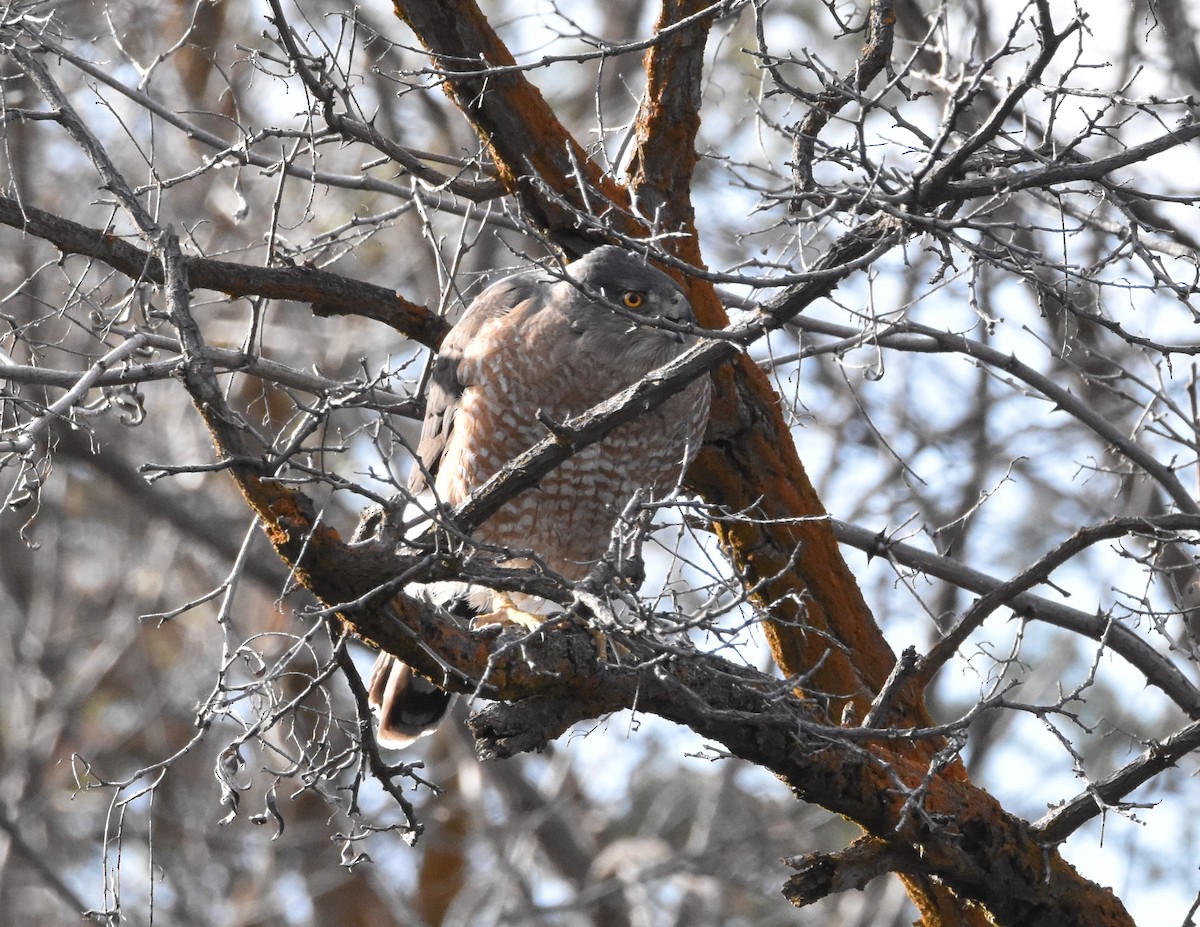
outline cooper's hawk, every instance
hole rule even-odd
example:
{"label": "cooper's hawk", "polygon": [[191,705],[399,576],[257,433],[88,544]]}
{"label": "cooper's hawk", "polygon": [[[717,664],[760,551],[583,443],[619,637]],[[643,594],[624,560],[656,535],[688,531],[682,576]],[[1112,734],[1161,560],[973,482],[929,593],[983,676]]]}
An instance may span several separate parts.
{"label": "cooper's hawk", "polygon": [[[685,295],[675,282],[631,253],[606,245],[567,267],[565,275],[536,268],[496,282],[477,297],[443,343],[429,385],[423,430],[408,488],[415,495],[432,493],[437,503],[454,507],[508,462],[548,434],[537,413],[560,422],[583,413],[684,352],[696,339],[678,330],[695,319]],[[476,529],[472,538],[485,550],[534,552],[546,566],[567,579],[581,579],[604,554],[618,516],[639,489],[658,499],[670,493],[699,447],[708,413],[711,386],[704,376],[667,400],[570,457],[533,487],[515,496]],[[370,700],[379,713],[379,743],[392,747],[404,746],[436,725],[448,706],[448,696],[387,653],[380,652],[371,681]],[[472,608],[499,613],[514,609],[512,598],[487,589],[469,593]],[[443,603],[465,589],[439,584],[433,595]],[[514,595],[521,610],[539,611],[538,601]],[[522,568],[531,562],[518,556],[504,559],[505,567]]]}

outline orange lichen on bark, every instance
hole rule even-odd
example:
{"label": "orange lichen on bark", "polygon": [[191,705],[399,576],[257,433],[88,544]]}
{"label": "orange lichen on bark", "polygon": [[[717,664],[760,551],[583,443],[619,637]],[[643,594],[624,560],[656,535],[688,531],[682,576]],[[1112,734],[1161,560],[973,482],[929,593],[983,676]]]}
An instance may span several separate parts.
{"label": "orange lichen on bark", "polygon": [[[635,125],[636,142],[630,159],[628,185],[643,215],[654,215],[666,228],[685,230],[689,235],[677,244],[682,248],[695,251],[699,260],[698,244],[695,239],[694,215],[690,193],[692,176],[698,159],[695,145],[701,122],[700,87],[703,65],[703,53],[713,16],[699,16],[691,28],[678,30],[663,37],[647,50],[644,61],[647,84]],[[701,13],[710,5],[702,0],[665,0],[655,27],[658,34],[683,20]],[[702,324],[711,324],[699,315]],[[681,250],[677,255],[687,260]]]}
{"label": "orange lichen on bark", "polygon": [[[573,204],[593,195],[622,208],[609,217],[626,234],[645,234],[641,224],[627,217],[628,192],[600,168],[561,123],[537,87],[519,70],[489,72],[487,68],[515,68],[517,63],[476,3],[433,3],[396,1],[395,9],[429,51],[435,68],[444,75],[444,89],[458,107],[472,119],[494,160],[497,174],[510,193],[520,194],[532,217],[550,234],[571,235],[577,232],[575,215],[534,188],[537,181]],[[580,182],[592,190],[580,191]]]}
{"label": "orange lichen on bark", "polygon": [[[768,379],[746,358],[718,375],[709,439],[689,477],[709,502],[749,517],[718,522],[716,530],[767,614],[767,633],[780,668],[789,675],[807,675],[809,686],[830,696],[835,718],[847,701],[863,710],[889,673],[894,658],[839,551],[826,514],[804,472]],[[578,175],[600,185],[608,201],[623,204],[632,198],[597,167],[559,122],[539,91],[518,72],[474,76],[461,68],[468,59],[508,68],[516,62],[474,3],[432,4],[397,2],[397,11],[429,49],[436,65],[455,70],[446,90],[475,124],[530,213],[536,217],[549,211],[544,193],[515,183],[534,164],[541,181],[582,208],[587,207],[573,181]],[[676,30],[647,51],[648,88],[638,119],[638,139],[628,188],[640,203],[652,195],[663,227],[687,233],[668,240],[681,260],[703,268],[692,216],[690,190],[700,109],[695,89],[709,20],[698,17],[689,29]],[[711,284],[691,277],[685,281],[701,325],[720,329],[728,321]],[[705,10],[704,0],[685,0],[664,5],[659,29]]]}
{"label": "orange lichen on bark", "polygon": [[[807,477],[767,376],[744,356],[714,376],[717,387],[707,441],[688,478],[706,500],[731,517],[718,516],[715,527],[736,569],[763,609],[772,650],[783,672],[802,678],[805,689],[824,694],[834,719],[850,704],[859,719],[896,661],[838,547],[827,515]],[[638,133],[627,191],[601,170],[561,125],[540,93],[518,70],[484,74],[485,66],[513,67],[514,60],[472,0],[434,4],[397,0],[396,11],[412,27],[446,75],[448,93],[472,121],[495,157],[498,171],[534,221],[565,248],[578,232],[574,212],[550,201],[547,189],[585,212],[590,204],[578,178],[618,208],[605,214],[613,231],[639,237],[647,232],[625,212],[631,200],[665,230],[685,233],[662,239],[678,258],[703,269],[689,193],[699,119],[698,77],[709,21],[698,15],[687,28],[673,28],[646,51],[647,92],[637,119]],[[855,774],[808,759],[799,767],[829,781],[790,781],[796,790],[834,808],[854,807],[853,817],[871,833],[921,857],[922,875],[906,878],[927,927],[990,922],[982,910],[965,898],[988,899],[991,912],[1011,912],[997,923],[1013,923],[1011,894],[1020,891],[1025,908],[1047,912],[1037,923],[1055,923],[1056,911],[1073,911],[1069,924],[1129,925],[1128,917],[1113,896],[1083,879],[1052,849],[1039,846],[989,794],[970,785],[956,757],[930,775],[930,762],[943,744],[935,739],[871,744],[869,762],[856,764]],[[711,284],[691,276],[685,282],[701,325],[722,328],[727,321]],[[920,692],[904,691],[887,721],[890,726],[929,723]],[[664,0],[658,26],[660,33],[707,8],[704,0]],[[929,814],[955,821],[953,836],[925,830]],[[981,840],[973,867],[963,865],[964,841]],[[1008,872],[1013,884],[999,885],[988,878],[994,868]],[[953,891],[937,880],[956,878]]]}
{"label": "orange lichen on bark", "polygon": [[[831,715],[839,718],[846,703],[854,703],[860,717],[896,662],[836,544],[826,513],[808,479],[767,376],[744,355],[717,376],[708,442],[688,477],[706,500],[747,517],[716,520],[714,528],[747,586],[752,586],[767,618],[764,625],[776,662],[786,674],[806,678],[806,687],[831,697]],[[705,40],[712,17],[700,16],[709,6],[704,0],[666,0],[656,27],[660,32],[692,16],[692,26],[672,32],[646,52],[647,88],[637,120],[637,144],[631,161],[630,186],[644,213],[649,198],[663,227],[686,232],[670,241],[678,258],[703,269],[690,193],[700,119],[699,90]],[[706,328],[723,329],[729,321],[711,283],[691,277],[684,281],[699,322]]]}

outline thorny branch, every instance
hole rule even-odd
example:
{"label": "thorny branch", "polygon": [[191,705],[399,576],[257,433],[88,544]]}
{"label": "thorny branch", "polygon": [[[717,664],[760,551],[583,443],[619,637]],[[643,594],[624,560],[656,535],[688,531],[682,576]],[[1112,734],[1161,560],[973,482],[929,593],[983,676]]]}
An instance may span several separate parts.
{"label": "thorny branch", "polygon": [[[1021,713],[1072,718],[1074,701],[1095,697],[1100,653],[1113,651],[1194,720],[1200,697],[1164,628],[1177,617],[1158,602],[1166,561],[1141,548],[1170,545],[1179,581],[1187,583],[1198,493],[1186,484],[1200,446],[1186,401],[1170,384],[1172,354],[1196,353],[1187,335],[1145,329],[1110,293],[1165,294],[1188,314],[1197,278],[1185,226],[1170,211],[1185,195],[1159,191],[1146,173],[1128,180],[1149,158],[1186,157],[1198,132],[1185,97],[1135,100],[1128,79],[1072,138],[1062,103],[1087,96],[1070,84],[1083,65],[1061,60],[1083,22],[1056,28],[1047,2],[1028,4],[954,76],[916,69],[936,54],[947,68],[956,53],[939,22],[923,23],[904,69],[892,62],[894,3],[871,3],[861,52],[839,70],[806,53],[785,59],[768,47],[776,5],[753,3],[759,62],[768,81],[756,125],[792,151],[786,170],[708,152],[700,129],[707,33],[715,21],[735,25],[747,4],[664,3],[655,35],[616,43],[575,32],[587,51],[514,57],[473,4],[399,5],[434,63],[375,68],[404,95],[444,86],[491,151],[491,163],[420,143],[365,106],[358,56],[368,46],[381,62],[404,49],[349,17],[331,39],[302,9],[299,19],[271,1],[274,50],[254,49],[246,60],[306,93],[298,127],[249,133],[237,119],[236,143],[158,98],[149,79],[133,88],[27,17],[5,23],[4,52],[49,107],[7,106],[2,116],[16,146],[25,132],[61,131],[87,158],[118,213],[90,226],[37,206],[47,194],[26,178],[0,196],[0,225],[88,261],[60,304],[32,285],[11,292],[52,307],[33,321],[6,314],[0,447],[28,480],[43,481],[58,429],[104,410],[89,400],[95,390],[181,380],[217,445],[216,463],[162,464],[156,474],[231,473],[297,581],[322,599],[317,619],[248,691],[267,692],[303,650],[316,659],[297,689],[267,698],[240,738],[260,742],[323,696],[335,667],[355,680],[341,631],[318,658],[315,631],[342,614],[347,627],[457,691],[502,699],[473,720],[482,751],[498,756],[542,747],[573,723],[628,707],[670,718],[783,776],[803,796],[860,822],[872,835],[843,853],[805,857],[807,884],[790,883],[797,900],[864,884],[886,870],[951,886],[956,894],[912,888],[927,924],[944,923],[945,903],[976,898],[997,923],[1127,923],[1127,917],[1049,849],[1195,749],[1195,724],[1134,738],[1148,748],[1030,827],[967,782],[955,756],[968,724]],[[373,542],[347,545],[328,522],[329,496],[386,497],[338,460],[363,435],[384,460],[379,484],[400,485],[388,456],[410,439],[381,413],[420,416],[420,398],[383,376],[342,377],[220,346],[220,322],[194,291],[310,304],[320,316],[364,316],[434,349],[449,326],[440,312],[316,264],[259,267],[208,257],[168,221],[173,195],[230,163],[275,173],[268,261],[280,254],[282,177],[399,199],[420,219],[416,234],[453,269],[492,233],[531,235],[509,248],[524,254],[539,235],[569,254],[606,239],[643,251],[680,275],[710,330],[695,351],[545,438],[446,520],[449,546],[413,551]],[[733,567],[676,549],[676,568],[715,574],[663,615],[628,588],[613,591],[632,611],[606,615],[606,596],[537,572],[503,570],[469,545],[469,530],[574,452],[699,375],[718,380],[717,415],[693,477]],[[1039,535],[1040,556],[1008,557],[985,574],[968,566],[994,505],[985,491],[1003,426],[992,410],[1028,396],[1054,405],[1102,474],[1124,482],[1105,498],[1133,499],[1135,482],[1165,500],[1160,509],[1124,509]],[[960,407],[956,390],[917,392],[886,409],[861,393],[854,415],[895,416],[896,427],[871,426],[903,467],[871,476],[854,522],[954,526],[955,547],[934,552],[826,516],[790,448],[810,390],[822,429],[852,431],[826,371],[861,364],[868,382],[890,364],[961,359],[974,366],[976,405],[940,436],[930,406]],[[920,704],[1007,610],[1094,643],[1088,678],[1048,704],[990,691],[952,723],[927,720]],[[629,183],[567,129],[527,74],[564,64],[604,67],[644,49],[648,83],[630,138]],[[888,674],[892,655],[844,564],[822,560],[820,538],[832,535],[881,559],[944,581],[924,596],[946,634]],[[449,577],[532,592],[573,608],[568,618],[518,640],[467,631],[401,587]],[[80,76],[209,152],[140,186],[63,84]],[[717,165],[770,209],[786,200],[790,219],[761,235],[711,214],[697,231],[693,191]],[[412,768],[388,771],[371,743],[360,690],[348,750],[294,761],[332,780],[343,769],[371,770],[401,807],[410,838],[421,827],[395,776],[422,785]],[[697,652],[685,635],[697,629],[724,646],[757,619],[810,650],[782,655],[783,681],[716,654]],[[1069,584],[1111,548],[1149,587],[1112,580],[1125,607],[1083,611],[1032,590]],[[410,183],[316,167],[339,146],[364,150],[371,165],[392,164]],[[920,456],[974,434],[938,494],[915,485],[929,468]],[[726,326],[710,283],[763,293]],[[619,659],[601,663],[576,618],[611,628]],[[1029,294],[1040,311],[1021,317],[1041,352],[1013,335],[1014,292]],[[91,281],[107,267],[127,279],[120,313]],[[915,316],[944,286],[968,315]],[[137,318],[132,293],[164,292],[171,337],[154,306]],[[886,150],[866,124],[883,116],[907,142]],[[700,257],[698,230],[726,242],[714,270]],[[771,107],[784,98],[810,106],[798,128]],[[91,339],[76,347],[46,322],[57,314]],[[1012,674],[1027,656],[1020,636],[995,671]],[[251,375],[264,412],[253,417],[237,392]],[[800,316],[816,307],[840,309],[853,325]],[[179,610],[153,609],[164,622],[218,595],[204,592]],[[887,280],[903,291],[895,300],[858,283]],[[803,361],[806,387],[790,397],[785,385]],[[835,496],[849,439],[826,477]],[[942,95],[941,119],[929,120],[924,97]],[[1036,496],[1053,478],[1023,471]],[[838,166],[840,182],[823,183],[822,161]],[[1058,733],[1075,770],[1084,754]],[[962,469],[963,504],[949,502]],[[789,346],[789,336],[836,340]],[[849,586],[820,583],[841,569]],[[890,81],[866,96],[881,70]],[[266,151],[286,139],[289,155]]]}
{"label": "thorny branch", "polygon": [[[894,36],[895,16],[893,0],[873,0],[866,15],[864,44],[849,79],[842,80],[813,99],[808,115],[793,129],[792,168],[797,198],[811,194],[814,188],[813,164],[816,141],[822,129],[844,106],[859,99],[880,72],[890,68]],[[764,56],[764,65],[772,75],[777,86],[800,99],[807,101],[811,96],[793,86],[783,78],[777,65],[770,57]],[[760,48],[767,49],[761,14],[755,18]],[[800,212],[802,207],[797,200],[788,206],[792,213]]]}

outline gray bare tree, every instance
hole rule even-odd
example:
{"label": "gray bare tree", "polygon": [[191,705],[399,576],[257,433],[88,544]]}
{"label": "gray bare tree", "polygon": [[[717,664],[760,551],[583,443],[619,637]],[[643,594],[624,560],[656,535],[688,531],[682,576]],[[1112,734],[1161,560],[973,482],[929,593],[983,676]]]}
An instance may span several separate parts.
{"label": "gray bare tree", "polygon": [[[0,641],[0,908],[16,921],[259,925],[546,924],[1114,925],[1195,922],[1197,793],[1200,497],[1196,197],[1200,54],[1188,4],[913,0],[810,4],[757,0],[507,4],[477,1],[111,2],[0,5]],[[407,482],[431,357],[464,303],[497,273],[582,253],[605,242],[643,253],[685,285],[705,336],[695,350],[615,401],[556,428],[513,469],[441,521],[453,544],[430,551],[350,539],[364,512],[390,510]],[[470,557],[469,529],[580,447],[698,377],[713,377],[714,405],[705,445],[673,504],[631,506],[613,537],[608,573],[575,583]],[[361,675],[381,646],[466,697],[453,721],[403,755],[376,747]],[[476,632],[404,590],[449,576],[536,593],[564,606],[564,626],[528,635]]]}

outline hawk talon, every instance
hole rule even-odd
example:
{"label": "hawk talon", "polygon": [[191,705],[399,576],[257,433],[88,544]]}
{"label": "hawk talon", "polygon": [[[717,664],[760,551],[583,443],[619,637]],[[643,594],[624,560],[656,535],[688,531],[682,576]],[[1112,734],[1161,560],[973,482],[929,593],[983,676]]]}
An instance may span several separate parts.
{"label": "hawk talon", "polygon": [[603,664],[608,663],[608,643],[607,636],[604,631],[587,626],[588,633],[596,647],[598,661]]}
{"label": "hawk talon", "polygon": [[469,626],[474,630],[498,626],[502,628],[515,626],[531,632],[538,630],[549,620],[548,616],[536,614],[521,608],[515,604],[509,594],[502,592],[496,592],[493,597],[493,611],[473,618]]}

